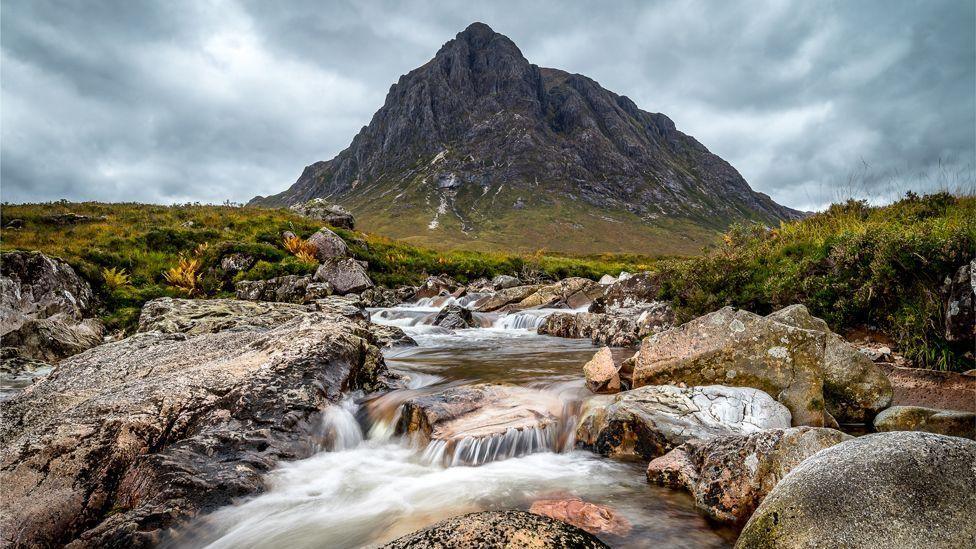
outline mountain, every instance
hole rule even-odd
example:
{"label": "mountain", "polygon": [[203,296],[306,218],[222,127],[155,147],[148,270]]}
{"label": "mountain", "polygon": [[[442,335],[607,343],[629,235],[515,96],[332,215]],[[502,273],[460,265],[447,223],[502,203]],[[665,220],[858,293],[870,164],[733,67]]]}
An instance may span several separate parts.
{"label": "mountain", "polygon": [[307,166],[297,181],[284,192],[268,197],[255,197],[249,205],[279,207],[321,197],[352,209],[363,229],[414,242],[445,248],[532,250],[541,249],[579,253],[620,252],[675,254],[696,252],[735,220],[754,220],[772,225],[800,214],[751,189],[734,167],[679,130],[666,115],[643,111],[628,98],[606,90],[588,77],[529,64],[513,41],[482,23],[474,23],[440,48],[432,60],[399,79],[369,123],[337,157]]}

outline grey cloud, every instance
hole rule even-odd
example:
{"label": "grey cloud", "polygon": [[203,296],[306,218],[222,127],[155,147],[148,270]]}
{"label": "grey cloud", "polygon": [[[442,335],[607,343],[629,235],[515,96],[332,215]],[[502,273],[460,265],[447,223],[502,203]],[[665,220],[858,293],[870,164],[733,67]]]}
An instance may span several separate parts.
{"label": "grey cloud", "polygon": [[306,164],[336,155],[369,120],[396,78],[430,59],[441,45],[474,20],[484,21],[512,38],[531,62],[585,74],[649,111],[666,113],[683,129],[738,168],[753,187],[790,206],[812,210],[851,193],[886,201],[910,188],[921,191],[972,184],[976,167],[976,34],[972,2],[677,2],[618,2],[608,7],[586,2],[496,2],[473,5],[451,2],[224,2],[103,2],[85,3],[6,1],[0,6],[2,69],[0,76],[0,196],[9,201],[72,199],[221,202],[276,192],[290,184]]}

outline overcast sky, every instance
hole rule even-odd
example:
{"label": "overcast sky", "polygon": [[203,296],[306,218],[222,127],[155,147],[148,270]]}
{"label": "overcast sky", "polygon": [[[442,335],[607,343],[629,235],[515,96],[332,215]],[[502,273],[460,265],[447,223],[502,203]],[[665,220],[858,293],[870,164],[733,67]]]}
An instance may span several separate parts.
{"label": "overcast sky", "polygon": [[514,40],[531,63],[585,74],[649,111],[664,113],[714,152],[731,162],[754,188],[791,207],[812,210],[853,192],[881,202],[907,189],[971,188],[976,170],[976,18],[972,0],[946,1],[614,2],[612,9],[595,2],[354,2],[176,1],[62,2],[3,0],[0,10],[0,198],[6,201],[86,200],[162,202],[243,200],[284,190],[311,162],[333,158],[371,118],[398,77],[430,59],[441,45],[473,21],[483,21]]}

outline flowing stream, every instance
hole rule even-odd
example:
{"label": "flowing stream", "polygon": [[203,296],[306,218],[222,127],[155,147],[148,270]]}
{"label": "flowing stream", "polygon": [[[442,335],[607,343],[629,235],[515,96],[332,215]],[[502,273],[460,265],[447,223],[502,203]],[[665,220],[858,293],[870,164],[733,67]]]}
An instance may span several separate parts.
{"label": "flowing stream", "polygon": [[[400,326],[420,344],[416,347],[399,347],[385,351],[388,367],[408,378],[407,387],[370,399],[354,394],[324,414],[322,429],[328,444],[310,458],[281,465],[269,475],[269,491],[206,516],[180,543],[187,547],[238,548],[243,547],[338,548],[376,546],[451,516],[481,510],[528,509],[535,500],[575,497],[612,508],[632,526],[624,534],[598,534],[612,547],[730,547],[737,532],[711,524],[695,511],[690,495],[647,484],[642,463],[613,460],[573,448],[573,434],[581,400],[586,396],[580,369],[596,350],[588,341],[540,336],[534,330],[549,311],[539,310],[506,315],[475,314],[481,328],[451,331],[428,324],[446,300],[370,311],[374,322]],[[555,402],[560,411],[559,423],[544,430],[515,432],[480,441],[465,440],[451,447],[435,441],[423,447],[393,433],[402,402],[417,395],[480,382],[496,382],[520,386],[515,395]]]}

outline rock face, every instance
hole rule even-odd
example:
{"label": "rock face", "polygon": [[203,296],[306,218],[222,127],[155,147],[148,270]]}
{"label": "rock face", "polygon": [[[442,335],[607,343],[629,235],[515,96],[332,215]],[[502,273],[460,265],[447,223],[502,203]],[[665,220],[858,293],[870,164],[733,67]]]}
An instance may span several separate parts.
{"label": "rock face", "polygon": [[449,329],[460,329],[469,328],[476,325],[471,311],[458,305],[451,304],[441,309],[436,316],[432,324],[438,326]]}
{"label": "rock face", "polygon": [[612,353],[609,347],[604,347],[589,361],[584,365],[583,370],[587,388],[594,393],[605,393],[610,394],[619,392],[621,388],[620,378],[613,359]]}
{"label": "rock face", "polygon": [[347,210],[338,205],[328,203],[320,198],[315,198],[303,203],[294,204],[289,208],[298,214],[309,218],[323,221],[334,227],[352,230],[355,225],[355,220],[353,215]]}
{"label": "rock face", "polygon": [[309,456],[316,441],[320,411],[348,390],[377,388],[385,367],[378,349],[369,344],[364,328],[342,317],[309,312],[271,328],[246,328],[196,335],[144,332],[120,341],[105,344],[62,362],[50,376],[33,384],[0,408],[0,485],[4,485],[4,497],[0,503],[0,528],[5,546],[54,546],[73,542],[82,546],[148,546],[157,544],[171,525],[264,488],[262,477],[278,460]]}
{"label": "rock face", "polygon": [[558,419],[562,412],[562,402],[553,395],[541,391],[513,386],[481,384],[450,388],[437,393],[415,397],[403,403],[396,434],[410,434],[421,445],[433,444],[428,446],[428,458],[450,464],[477,464],[539,451],[556,449],[559,443],[557,436]]}
{"label": "rock face", "polygon": [[710,383],[754,387],[773,395],[791,410],[794,425],[824,426],[832,424],[834,419],[844,422],[861,422],[870,419],[891,402],[891,386],[886,376],[872,361],[827,328],[823,321],[810,315],[802,305],[794,305],[765,317],[727,307],[673,329],[648,337],[643,342],[634,367],[633,386],[676,383],[697,384]]}
{"label": "rock face", "polygon": [[925,433],[900,432],[868,435],[827,448],[806,460],[785,476],[765,498],[743,530],[735,547],[804,548],[871,547],[969,548],[976,537],[976,490],[976,441]]}
{"label": "rock face", "polygon": [[326,282],[312,282],[312,276],[286,275],[269,279],[237,282],[235,286],[237,298],[244,300],[294,303],[306,303],[329,296],[333,292],[330,284]]}
{"label": "rock face", "polygon": [[647,467],[648,482],[689,490],[695,498],[696,506],[715,520],[736,524],[745,523],[764,498],[787,473],[809,457],[823,449],[853,438],[834,429],[799,427],[786,429],[769,429],[745,435],[732,435],[703,440],[693,440],[679,446],[664,456],[652,460]]}
{"label": "rock face", "polygon": [[0,257],[0,336],[3,346],[15,350],[4,354],[15,354],[23,358],[52,362],[77,353],[101,343],[104,329],[100,322],[86,317],[94,312],[95,298],[90,286],[64,261],[36,252],[7,252]]}
{"label": "rock face", "polygon": [[947,296],[946,309],[945,329],[946,339],[954,343],[968,344],[971,351],[976,338],[976,273],[976,258],[968,264],[960,267],[953,276],[947,278],[943,292]]}
{"label": "rock face", "polygon": [[756,389],[713,386],[682,388],[671,386],[648,386],[623,392],[611,397],[595,397],[587,406],[577,429],[577,445],[610,456],[639,456],[645,459],[653,459],[692,439],[703,439],[732,434],[746,434],[765,429],[790,427],[790,411],[766,394]]}
{"label": "rock face", "polygon": [[[641,111],[631,100],[606,90],[587,77],[531,65],[511,40],[481,23],[474,23],[443,46],[432,60],[401,78],[390,90],[385,103],[347,148],[331,160],[309,165],[291,188],[275,196],[254,198],[250,205],[279,206],[300,203],[314,197],[327,197],[353,208],[361,218],[394,238],[420,237],[443,242],[444,237],[484,241],[503,233],[507,246],[566,250],[577,232],[591,241],[604,238],[611,228],[627,230],[633,238],[620,239],[618,233],[585,249],[604,252],[612,241],[633,251],[643,249],[637,239],[649,239],[646,225],[659,225],[658,218],[685,220],[697,228],[721,229],[733,220],[751,218],[773,223],[799,214],[750,189],[736,169],[678,130],[667,116]],[[543,213],[558,216],[559,230],[532,232],[512,230],[516,222]],[[572,202],[572,210],[552,207]]]}
{"label": "rock face", "polygon": [[626,536],[632,528],[628,520],[615,512],[612,508],[605,506],[583,501],[577,498],[569,499],[550,499],[534,501],[528,512],[540,515],[546,516],[577,527],[592,534],[606,533],[618,536]]}
{"label": "rock face", "polygon": [[881,412],[874,420],[874,426],[876,430],[881,432],[894,431],[921,431],[965,438],[976,439],[976,413],[963,411],[944,410],[914,406],[893,406]]}
{"label": "rock face", "polygon": [[383,546],[387,549],[465,549],[475,547],[489,549],[506,549],[519,547],[544,549],[569,548],[606,548],[606,545],[590,534],[574,526],[548,517],[522,511],[494,511],[467,514],[442,521],[428,528],[397,539]]}
{"label": "rock face", "polygon": [[332,258],[324,261],[317,270],[313,278],[315,282],[327,282],[335,293],[339,295],[345,295],[351,293],[357,293],[373,287],[373,283],[369,278],[365,268],[361,263],[351,258],[344,259]]}
{"label": "rock face", "polygon": [[316,258],[322,261],[331,258],[337,258],[346,257],[348,253],[348,247],[345,241],[335,233],[324,226],[306,240],[316,248]]}

